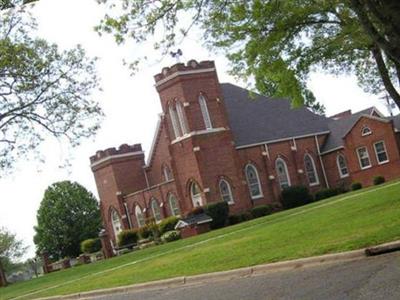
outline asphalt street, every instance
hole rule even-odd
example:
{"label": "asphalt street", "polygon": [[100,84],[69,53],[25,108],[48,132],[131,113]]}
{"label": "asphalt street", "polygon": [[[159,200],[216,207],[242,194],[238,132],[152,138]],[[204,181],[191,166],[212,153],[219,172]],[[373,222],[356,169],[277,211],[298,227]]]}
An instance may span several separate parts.
{"label": "asphalt street", "polygon": [[325,300],[332,299],[371,299],[400,300],[400,251],[394,253],[345,262],[300,268],[289,271],[283,271],[225,281],[220,281],[203,285],[184,286],[155,290],[134,292],[127,294],[119,294],[100,297],[95,299],[108,300],[164,300],[168,299],[181,300],[225,300],[244,299],[248,300],[269,299],[321,299]]}

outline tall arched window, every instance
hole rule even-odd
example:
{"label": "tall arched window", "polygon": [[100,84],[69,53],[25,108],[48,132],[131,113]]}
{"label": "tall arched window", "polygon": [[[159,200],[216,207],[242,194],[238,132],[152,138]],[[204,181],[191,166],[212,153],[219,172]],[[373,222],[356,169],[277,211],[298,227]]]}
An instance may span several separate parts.
{"label": "tall arched window", "polygon": [[245,169],[246,177],[249,188],[251,198],[254,199],[259,198],[263,196],[262,192],[259,178],[257,170],[252,164],[248,164]]}
{"label": "tall arched window", "polygon": [[180,215],[180,210],[178,204],[178,202],[176,198],[173,194],[170,194],[168,200],[171,212],[171,213],[173,216],[177,216]]}
{"label": "tall arched window", "polygon": [[203,201],[200,189],[196,182],[192,182],[190,186],[190,191],[192,202],[194,207],[202,206],[203,205]]}
{"label": "tall arched window", "polygon": [[222,179],[221,181],[220,179],[219,187],[222,200],[228,203],[229,204],[233,204],[234,202],[232,193],[230,185],[226,180]]}
{"label": "tall arched window", "polygon": [[182,134],[176,110],[174,106],[175,105],[171,103],[169,106],[169,114],[170,116],[173,129],[175,138],[177,138],[181,136]]}
{"label": "tall arched window", "polygon": [[169,181],[173,179],[172,173],[171,172],[168,166],[166,165],[164,165],[163,168],[163,173],[164,179],[165,181]]}
{"label": "tall arched window", "polygon": [[151,201],[151,206],[152,212],[156,222],[157,222],[161,221],[162,217],[161,218],[161,213],[159,205],[156,199],[153,198]]}
{"label": "tall arched window", "polygon": [[114,209],[112,209],[111,214],[112,225],[114,233],[115,238],[117,238],[118,234],[122,231],[122,227],[120,218],[116,210]]}
{"label": "tall arched window", "polygon": [[135,213],[137,221],[137,223],[139,227],[143,227],[145,224],[145,222],[143,214],[141,209],[137,204],[135,208]]}
{"label": "tall arched window", "polygon": [[344,156],[345,155],[339,154],[337,157],[337,165],[340,177],[343,178],[349,176],[349,174],[346,160]]}
{"label": "tall arched window", "polygon": [[176,104],[176,110],[179,122],[180,127],[183,135],[188,133],[188,131],[186,123],[184,111],[182,106],[181,102],[177,101]]}
{"label": "tall arched window", "polygon": [[319,184],[319,179],[316,168],[315,163],[312,157],[308,154],[306,154],[304,158],[304,162],[306,174],[310,185],[315,185]]}
{"label": "tall arched window", "polygon": [[199,98],[199,102],[203,118],[206,130],[207,129],[211,129],[212,127],[212,125],[209,113],[207,106],[207,103],[205,97],[202,95],[200,95]]}
{"label": "tall arched window", "polygon": [[288,172],[287,166],[284,160],[280,158],[279,157],[276,161],[276,170],[280,187],[283,189],[290,186],[290,180]]}

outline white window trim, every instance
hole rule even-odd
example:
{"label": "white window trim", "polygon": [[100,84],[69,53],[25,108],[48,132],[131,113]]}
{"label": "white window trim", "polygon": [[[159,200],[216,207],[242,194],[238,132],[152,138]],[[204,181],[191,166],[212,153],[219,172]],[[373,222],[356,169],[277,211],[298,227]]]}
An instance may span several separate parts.
{"label": "white window trim", "polygon": [[[304,159],[304,165],[308,182],[310,187],[319,185],[320,184],[319,175],[316,168],[315,162],[313,158],[310,154],[306,153]],[[316,182],[312,183],[310,183],[309,178],[307,173],[307,169],[305,163],[306,156],[307,157],[309,157],[311,161],[313,169],[314,174],[316,179]]]}
{"label": "white window trim", "polygon": [[[171,212],[173,216],[178,216],[180,215],[180,209],[179,207],[177,198],[174,196],[176,195],[170,194],[168,198],[168,201]],[[179,212],[178,214],[175,214],[175,212],[171,204],[171,199],[174,198],[175,200],[175,204],[177,208],[177,209]]]}
{"label": "white window trim", "polygon": [[[158,202],[154,197],[151,201],[151,207],[154,219],[155,219],[156,223],[157,223],[161,222],[162,218],[160,206],[158,203]],[[158,221],[156,215],[154,208],[153,203],[156,203],[158,207],[160,218]]]}
{"label": "white window trim", "polygon": [[231,187],[229,183],[229,182],[224,179],[221,179],[219,183],[220,195],[221,193],[222,201],[224,196],[222,193],[221,184],[221,183],[225,182],[225,184],[226,184],[228,188],[228,192],[230,199],[230,201],[226,202],[230,205],[233,205],[235,203],[232,192]]}
{"label": "white window trim", "polygon": [[[382,141],[379,141],[375,143],[374,144],[374,150],[376,157],[376,159],[379,165],[385,164],[389,162],[390,161],[386,146],[384,140],[380,140]],[[376,150],[376,145],[380,143],[382,143],[384,148],[384,152],[386,153],[387,160],[380,162],[378,157],[377,148]]]}
{"label": "white window trim", "polygon": [[178,122],[179,122],[176,110],[174,108],[174,104],[170,104],[169,107],[169,112],[172,125],[175,137],[175,138],[179,138],[181,135],[181,131],[182,133],[180,126]]}
{"label": "white window trim", "polygon": [[206,130],[212,129],[213,128],[212,123],[208,109],[207,104],[206,98],[201,94],[198,99],[200,107],[202,114],[205,127]]}
{"label": "white window trim", "polygon": [[[193,207],[197,207],[202,206],[204,205],[203,200],[202,193],[201,195],[201,190],[198,184],[194,182],[193,181],[190,185],[190,194],[193,206]],[[199,192],[198,194],[194,195],[193,192],[193,185],[197,185]],[[197,202],[199,202],[199,205],[196,204],[198,203],[193,200],[201,200]],[[197,198],[194,198],[195,197]]]}
{"label": "white window trim", "polygon": [[182,106],[181,102],[177,101],[176,104],[176,109],[177,115],[181,130],[183,136],[187,134],[188,132],[188,130],[186,122],[184,110]]}
{"label": "white window trim", "polygon": [[291,185],[291,181],[286,162],[281,158],[277,158],[276,163],[275,161],[275,166],[278,180],[280,189],[283,190],[282,185],[280,181],[280,177],[277,170],[277,165],[280,160],[282,162],[284,166],[289,188]]}
{"label": "white window trim", "polygon": [[163,173],[165,182],[167,182],[173,179],[173,177],[169,175],[172,175],[171,172],[170,168],[166,165],[164,165],[163,168]]}
{"label": "white window trim", "polygon": [[[135,214],[138,226],[141,227],[143,227],[145,224],[144,216],[142,211],[140,207],[141,206],[136,205],[135,208]],[[143,221],[143,223],[141,222],[139,216],[138,218],[139,213],[142,217]]]}
{"label": "white window trim", "polygon": [[[339,172],[340,178],[344,178],[349,177],[349,171],[347,162],[343,154],[338,154],[336,159],[337,167]],[[340,165],[339,161],[339,157],[343,157],[344,160],[346,165],[347,173],[348,174],[343,174]]]}
{"label": "white window trim", "polygon": [[[363,170],[371,168],[372,166],[368,150],[369,149],[365,146],[361,146],[363,147],[358,147],[356,150],[359,162],[359,163],[361,170]],[[362,166],[361,159],[359,151],[361,149],[362,149],[365,148],[369,163],[369,165],[364,167]]]}
{"label": "white window trim", "polygon": [[[362,129],[362,136],[367,136],[372,134],[372,130],[367,126],[364,126]],[[365,128],[366,129],[370,130],[366,133],[364,133]]]}
{"label": "white window trim", "polygon": [[[263,198],[263,192],[259,176],[257,168],[252,164],[247,164],[245,168],[245,173],[247,184],[249,188],[249,190],[250,196],[252,200]],[[257,181],[257,183],[259,187],[260,194],[252,196],[249,180],[247,175],[247,171],[248,167],[250,167],[254,169],[256,175]]]}
{"label": "white window trim", "polygon": [[[123,230],[122,228],[122,224],[121,219],[119,215],[115,209],[112,209],[111,214],[112,228],[113,226],[114,235],[117,242],[118,236],[118,234]],[[118,227],[119,229],[116,228],[116,223],[118,223]],[[114,216],[118,217],[117,218],[117,220],[114,219]]]}

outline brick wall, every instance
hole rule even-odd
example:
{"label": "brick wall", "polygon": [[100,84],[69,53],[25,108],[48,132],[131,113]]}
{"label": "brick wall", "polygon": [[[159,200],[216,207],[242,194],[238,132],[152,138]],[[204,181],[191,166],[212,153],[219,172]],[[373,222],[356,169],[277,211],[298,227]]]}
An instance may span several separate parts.
{"label": "brick wall", "polygon": [[[348,166],[351,174],[352,180],[361,182],[364,186],[368,186],[372,184],[373,177],[379,175],[383,176],[388,180],[394,179],[400,176],[400,162],[399,149],[397,145],[396,137],[394,131],[392,122],[385,122],[375,118],[362,117],[347,135],[344,139],[345,150],[344,152],[348,161]],[[384,141],[389,159],[389,163],[379,164],[376,157],[374,146],[375,142]],[[357,154],[356,149],[365,146],[368,150],[371,164],[371,168],[363,170],[361,169]],[[362,130],[365,126],[369,127],[372,132],[370,135],[364,136],[361,135]]]}

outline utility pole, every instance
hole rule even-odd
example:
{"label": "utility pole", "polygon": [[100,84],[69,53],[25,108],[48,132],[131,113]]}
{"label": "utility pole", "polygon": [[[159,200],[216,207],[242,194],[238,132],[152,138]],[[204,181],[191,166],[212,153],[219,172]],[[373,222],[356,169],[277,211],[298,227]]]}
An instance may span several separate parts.
{"label": "utility pole", "polygon": [[385,102],[385,105],[387,108],[391,117],[393,117],[393,114],[394,104],[391,100],[388,94],[387,94],[384,96],[380,97],[381,100],[382,98]]}

